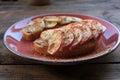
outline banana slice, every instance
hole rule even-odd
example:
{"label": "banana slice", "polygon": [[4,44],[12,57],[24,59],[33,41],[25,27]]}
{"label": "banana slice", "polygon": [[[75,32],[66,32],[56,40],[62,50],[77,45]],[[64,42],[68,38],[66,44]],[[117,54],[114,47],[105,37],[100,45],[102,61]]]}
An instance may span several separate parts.
{"label": "banana slice", "polygon": [[60,16],[61,20],[60,24],[67,24],[73,22],[79,22],[83,19],[79,18],[70,16]]}
{"label": "banana slice", "polygon": [[52,22],[48,21],[50,22],[47,21],[45,22],[46,28],[54,28],[57,24],[57,22]]}
{"label": "banana slice", "polygon": [[44,20],[50,22],[60,22],[61,20],[62,19],[58,16],[48,16],[44,17]]}
{"label": "banana slice", "polygon": [[65,24],[69,23],[73,20],[72,17],[66,16],[60,16],[61,20],[60,24]]}

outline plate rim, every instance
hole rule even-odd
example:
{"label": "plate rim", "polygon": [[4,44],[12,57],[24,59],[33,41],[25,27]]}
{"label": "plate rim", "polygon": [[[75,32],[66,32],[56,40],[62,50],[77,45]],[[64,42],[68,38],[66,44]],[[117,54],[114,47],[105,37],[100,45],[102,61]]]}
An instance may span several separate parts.
{"label": "plate rim", "polygon": [[[90,60],[98,58],[106,55],[114,51],[115,49],[116,51],[116,49],[120,44],[120,31],[119,30],[115,25],[108,21],[104,19],[93,16],[88,15],[84,14],[86,15],[82,14],[68,13],[52,13],[54,14],[50,13],[52,14],[43,14],[37,15],[30,17],[20,20],[13,24],[9,27],[7,29],[4,34],[3,41],[3,42],[7,49],[16,55],[20,57],[26,58],[32,60],[39,61],[41,63],[53,64],[54,63],[58,65],[64,64],[65,65],[64,63],[70,64],[73,63],[78,63]],[[47,15],[71,15],[82,16],[91,17],[96,19],[101,20],[111,25],[112,25],[113,29],[114,27],[115,29],[118,33],[118,41],[117,42],[109,51],[105,52],[103,52],[105,53],[98,56],[88,58],[81,60],[80,61],[78,57],[78,59],[66,60],[65,59],[61,60],[56,60],[58,61],[52,60],[45,60],[38,58],[33,58],[20,53],[21,52],[18,52],[14,50],[7,44],[6,37],[7,31],[9,31],[13,26],[14,25],[20,22],[21,21],[28,19],[30,19],[41,16],[46,16]]]}

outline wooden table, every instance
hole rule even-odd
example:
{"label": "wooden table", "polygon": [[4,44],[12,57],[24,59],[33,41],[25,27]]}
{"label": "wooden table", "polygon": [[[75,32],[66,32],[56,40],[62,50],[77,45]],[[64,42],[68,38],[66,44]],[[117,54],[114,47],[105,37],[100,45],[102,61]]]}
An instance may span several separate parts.
{"label": "wooden table", "polygon": [[98,17],[107,20],[115,25],[119,28],[120,24],[120,0],[53,0],[50,5],[38,6],[31,6],[26,2],[22,1],[24,2],[0,2],[0,65],[0,80],[81,80],[119,80],[120,74],[120,56],[119,51],[120,53],[120,47],[118,47],[115,51],[108,55],[98,59],[89,61],[89,62],[72,66],[55,66],[45,65],[37,63],[34,62],[15,55],[6,48],[3,43],[3,37],[4,33],[9,27],[9,26],[18,21],[31,16],[36,15],[42,14],[57,13],[77,13],[89,15]]}

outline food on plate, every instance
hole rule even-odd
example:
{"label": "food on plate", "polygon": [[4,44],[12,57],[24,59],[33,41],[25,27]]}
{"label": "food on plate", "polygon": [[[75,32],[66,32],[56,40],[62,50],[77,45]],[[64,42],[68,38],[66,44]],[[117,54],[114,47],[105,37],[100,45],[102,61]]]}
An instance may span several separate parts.
{"label": "food on plate", "polygon": [[61,48],[62,43],[63,45],[63,41],[62,37],[63,39],[62,34],[63,34],[62,31],[56,30],[52,30],[54,29],[50,30],[47,30],[42,32],[41,35],[41,39],[47,42],[48,43],[48,47],[47,52],[52,55],[58,53]]}
{"label": "food on plate", "polygon": [[39,38],[40,39],[36,39],[34,42],[34,50],[39,53],[43,54],[47,54],[48,44],[47,42]]}
{"label": "food on plate", "polygon": [[39,18],[39,19],[34,20],[27,25],[29,26],[27,26],[22,29],[23,37],[24,39],[29,40],[34,40],[38,38],[41,32],[45,27],[45,23],[44,23],[43,19]]}
{"label": "food on plate", "polygon": [[79,22],[83,19],[79,18],[70,16],[44,16],[46,17],[38,18],[34,19],[30,22],[29,23],[27,26],[22,29],[23,37],[25,40],[34,40],[38,38],[39,38],[40,33],[45,30],[48,29],[59,27],[59,26],[67,24],[74,22]]}
{"label": "food on plate", "polygon": [[[42,31],[40,35],[39,39],[38,39],[34,41],[34,45],[35,51],[41,54],[46,55],[50,55],[50,56],[63,58],[72,57],[85,54],[95,50],[96,47],[100,37],[105,31],[106,29],[102,24],[95,20],[87,19],[89,20],[85,19],[87,20],[83,20],[71,23],[61,26],[60,26],[56,28],[52,28],[47,30]],[[45,20],[50,21],[58,21],[60,23],[61,19],[60,21],[57,17],[54,19],[48,19],[49,17]],[[68,23],[70,19],[71,18],[69,18],[68,22],[65,23]],[[63,15],[62,17],[64,18]]]}

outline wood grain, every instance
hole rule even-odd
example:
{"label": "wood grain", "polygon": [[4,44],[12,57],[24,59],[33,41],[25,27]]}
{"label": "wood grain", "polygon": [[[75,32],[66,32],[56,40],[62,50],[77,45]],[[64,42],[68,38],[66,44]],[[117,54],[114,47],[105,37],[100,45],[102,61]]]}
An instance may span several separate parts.
{"label": "wood grain", "polygon": [[[82,64],[71,66],[56,66],[44,65],[38,62],[37,62],[20,57],[16,55],[11,52],[4,46],[3,41],[3,37],[5,32],[9,27],[11,25],[16,22],[25,18],[30,17],[34,15],[48,14],[53,13],[75,13],[89,15],[101,18],[106,20],[112,23],[117,26],[120,30],[120,0],[52,0],[51,4],[50,5],[38,6],[32,6],[28,4],[27,0],[20,0],[17,2],[1,2],[0,0],[0,64],[3,64],[1,65],[0,66],[0,80],[119,80],[120,74],[120,53],[119,55],[120,50],[120,46],[113,52],[110,54],[103,57],[99,58],[95,60],[92,60]],[[27,64],[25,65],[20,65],[22,64]]]}
{"label": "wood grain", "polygon": [[36,65],[9,65],[5,66],[7,65],[0,66],[0,80],[119,80],[120,72],[120,65],[118,64],[96,64],[98,65],[94,64],[86,64],[88,65],[84,65],[68,66],[52,66]]}
{"label": "wood grain", "polygon": [[[28,3],[23,0],[23,3],[22,1],[16,2],[3,2],[5,3],[0,2],[0,64],[37,64],[33,62],[23,58],[19,57],[15,55],[6,48],[3,43],[3,37],[4,33],[9,27],[11,25],[16,22],[25,18],[30,17],[34,15],[48,14],[51,13],[75,13],[89,15],[105,19],[106,20],[107,20],[115,25],[119,28],[120,24],[120,1],[118,0],[53,0],[50,5],[38,6],[32,6],[28,4]],[[88,63],[119,63],[120,61],[120,53],[119,55],[120,49],[120,45],[115,51],[108,55],[104,57],[100,58],[95,61],[93,60]]]}

